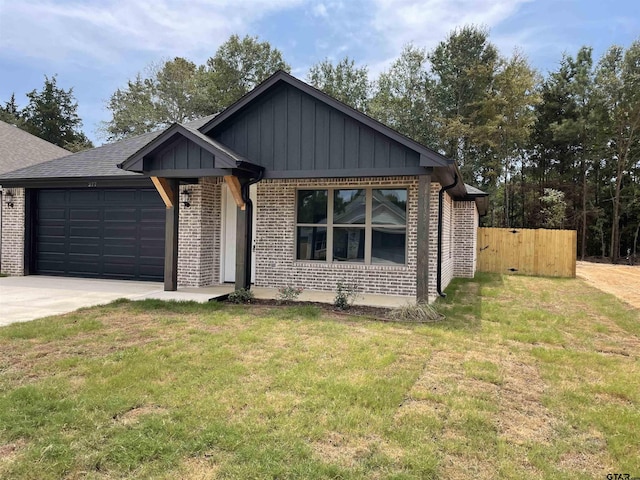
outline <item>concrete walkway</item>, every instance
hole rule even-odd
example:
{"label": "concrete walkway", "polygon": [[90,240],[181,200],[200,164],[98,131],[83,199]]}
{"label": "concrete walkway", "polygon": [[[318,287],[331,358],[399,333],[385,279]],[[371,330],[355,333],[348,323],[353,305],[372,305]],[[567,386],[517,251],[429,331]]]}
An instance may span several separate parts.
{"label": "concrete walkway", "polygon": [[[120,298],[135,300],[149,299],[205,302],[225,294],[231,293],[234,289],[233,285],[227,284],[201,288],[180,288],[174,292],[164,292],[162,283],[150,282],[71,278],[34,275],[22,277],[0,277],[0,326],[71,312],[84,307],[89,307],[108,303]],[[376,295],[360,295],[354,304],[381,307],[394,307],[416,301],[411,297]],[[299,301],[321,302],[332,304],[336,293],[306,290],[298,297]],[[278,293],[277,289],[254,287],[253,292],[258,299],[276,299]]]}

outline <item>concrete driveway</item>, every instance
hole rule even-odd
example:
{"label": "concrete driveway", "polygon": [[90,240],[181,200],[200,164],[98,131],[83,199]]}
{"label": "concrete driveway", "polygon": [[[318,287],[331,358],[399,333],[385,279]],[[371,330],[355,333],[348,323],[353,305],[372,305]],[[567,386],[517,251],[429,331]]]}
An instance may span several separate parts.
{"label": "concrete driveway", "polygon": [[0,278],[0,326],[73,311],[79,308],[108,303],[119,298],[137,299],[150,298],[161,295],[163,291],[163,283],[147,282],[69,278],[33,275],[22,277],[8,277]]}

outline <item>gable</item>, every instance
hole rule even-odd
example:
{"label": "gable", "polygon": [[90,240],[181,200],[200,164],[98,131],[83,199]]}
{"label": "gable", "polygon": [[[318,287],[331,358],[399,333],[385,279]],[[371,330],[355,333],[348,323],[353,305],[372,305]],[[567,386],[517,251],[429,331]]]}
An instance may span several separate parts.
{"label": "gable", "polygon": [[165,147],[144,159],[144,171],[154,171],[204,169],[211,169],[215,168],[214,161],[214,156],[209,152],[184,137],[180,137]]}
{"label": "gable", "polygon": [[212,129],[208,135],[253,162],[265,167],[268,176],[277,176],[299,172],[345,171],[362,170],[364,175],[393,170],[420,169],[420,154],[349,116],[328,104],[287,83],[283,82],[275,85],[268,91]]}

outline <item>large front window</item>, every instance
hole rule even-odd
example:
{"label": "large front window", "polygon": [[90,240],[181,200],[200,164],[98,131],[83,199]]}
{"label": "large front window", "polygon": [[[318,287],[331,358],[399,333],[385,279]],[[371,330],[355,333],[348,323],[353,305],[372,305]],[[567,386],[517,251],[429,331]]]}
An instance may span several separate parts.
{"label": "large front window", "polygon": [[297,200],[297,259],[336,262],[348,262],[368,264],[379,264],[402,265],[406,264],[406,223],[407,189],[371,188],[331,189],[299,190]]}

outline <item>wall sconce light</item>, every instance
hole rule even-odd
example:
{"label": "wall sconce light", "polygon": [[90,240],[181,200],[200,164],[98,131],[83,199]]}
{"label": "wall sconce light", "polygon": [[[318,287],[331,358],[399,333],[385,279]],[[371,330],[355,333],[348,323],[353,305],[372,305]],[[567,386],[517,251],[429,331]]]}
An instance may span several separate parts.
{"label": "wall sconce light", "polygon": [[11,190],[7,190],[3,192],[7,206],[11,208],[15,207],[14,206],[14,195],[12,191]]}
{"label": "wall sconce light", "polygon": [[191,193],[189,189],[188,191],[186,188],[182,190],[180,195],[181,199],[181,203],[184,207],[189,208],[191,205],[189,199],[190,201],[190,197]]}

